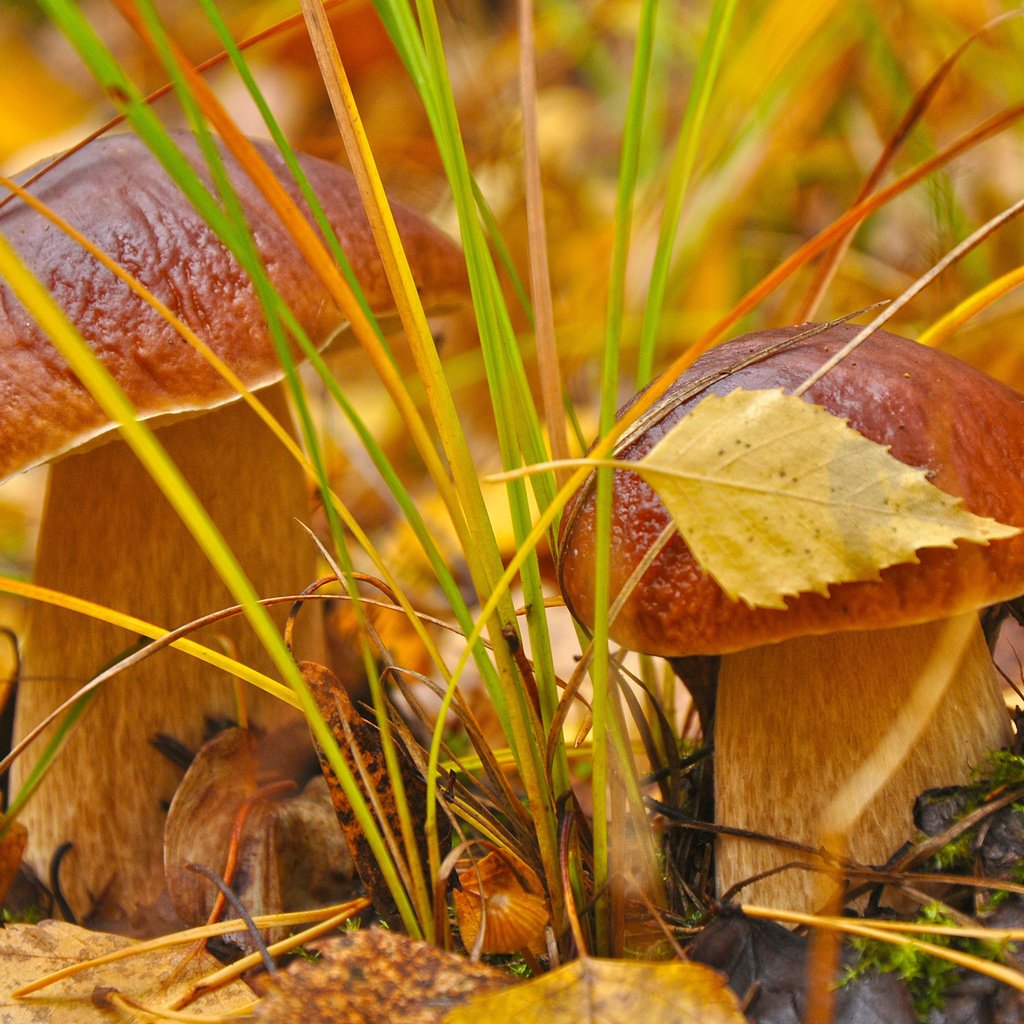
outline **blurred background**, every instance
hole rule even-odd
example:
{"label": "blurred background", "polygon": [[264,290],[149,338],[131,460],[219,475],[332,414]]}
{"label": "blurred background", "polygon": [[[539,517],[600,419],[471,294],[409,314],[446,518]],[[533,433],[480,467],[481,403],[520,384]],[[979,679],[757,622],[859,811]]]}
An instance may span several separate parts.
{"label": "blurred background", "polygon": [[[931,76],[970,35],[1012,8],[995,0],[763,0],[738,4],[680,225],[656,364],[665,365],[795,249],[851,206],[864,180]],[[588,441],[593,429],[620,149],[640,6],[632,0],[548,0],[535,9],[539,134],[557,338],[565,379]],[[879,211],[859,229],[815,315],[819,319],[842,315],[897,295],[975,227],[1021,197],[1024,180],[1024,130],[1015,122]],[[516,9],[508,0],[460,0],[439,10],[469,158],[522,281],[529,279],[524,200]],[[0,16],[0,171],[11,174],[103,127],[116,111],[32,0],[1,0]],[[368,0],[346,0],[331,7],[331,20],[387,189],[456,231],[443,174],[422,107]],[[634,389],[633,357],[674,147],[711,8],[704,0],[667,0],[660,6],[651,97],[646,114],[630,262],[621,378],[623,399]],[[343,161],[342,147],[295,0],[228,0],[219,6],[238,40],[258,38],[245,52],[265,94],[296,148]],[[929,157],[986,119],[1024,100],[1024,18],[1008,17],[968,45],[899,149],[883,183]],[[1006,225],[901,312],[889,327],[915,337],[964,299],[1021,265],[1024,224]],[[1012,290],[959,330],[945,347],[988,372],[1024,389],[1020,294]],[[481,472],[496,467],[485,385],[470,322],[444,324],[443,352],[467,431],[479,438]],[[339,424],[330,424],[336,472],[346,474],[345,497],[400,561],[404,557],[400,523]],[[38,472],[7,483],[0,492],[0,573],[28,574],[41,491]],[[92,24],[145,91],[165,84],[140,43],[112,6],[102,0],[83,3]],[[158,5],[175,38],[197,64],[217,56],[219,43],[194,0],[164,0]],[[770,295],[731,332],[793,322],[807,294],[813,266]],[[232,70],[220,64],[206,77],[249,134],[267,134]],[[360,392],[361,407],[394,454],[400,452],[405,432],[369,380]],[[514,300],[511,305],[525,354],[534,348],[529,321]],[[165,121],[181,123],[173,96],[156,102]]]}

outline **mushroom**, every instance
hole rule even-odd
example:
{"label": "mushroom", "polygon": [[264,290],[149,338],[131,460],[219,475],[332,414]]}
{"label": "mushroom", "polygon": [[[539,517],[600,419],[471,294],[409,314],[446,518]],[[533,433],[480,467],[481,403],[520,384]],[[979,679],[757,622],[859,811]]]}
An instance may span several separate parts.
{"label": "mushroom", "polygon": [[[310,518],[309,487],[303,471],[238,395],[156,312],[68,236],[16,197],[0,213],[0,229],[56,298],[175,460],[262,595],[296,594],[316,575],[316,549],[298,524]],[[234,602],[170,506],[91,397],[6,288],[0,288],[0,388],[5,425],[0,435],[0,479],[53,459],[36,555],[35,580],[46,587],[113,607],[170,628]],[[74,846],[61,867],[61,886],[75,913],[130,918],[161,896],[163,811],[181,774],[149,744],[154,734],[167,733],[194,749],[201,744],[209,720],[237,717],[234,681],[186,655],[170,651],[148,659],[103,687],[84,727],[75,731],[22,816],[30,832],[29,862],[45,876],[55,849],[69,840]],[[139,139],[125,134],[94,141],[39,178],[30,191],[152,291],[232,368],[282,423],[291,424],[280,365],[251,282]],[[136,639],[132,634],[40,602],[29,609],[16,711],[16,741]],[[342,315],[246,174],[226,153],[224,160],[270,277],[315,345],[324,346],[346,331]],[[300,161],[375,312],[393,315],[394,304],[353,177],[333,164],[307,156]],[[465,271],[459,248],[421,216],[396,204],[395,217],[426,307],[438,311],[465,295]],[[245,623],[236,619],[196,637],[267,673],[273,666]],[[291,707],[256,691],[245,698],[252,722],[268,730],[296,716]],[[261,142],[259,151],[301,209],[308,209],[276,148]],[[13,788],[23,784],[42,747],[36,742],[13,768]],[[309,615],[302,653],[318,656],[318,617]],[[194,137],[182,133],[175,138],[197,171],[203,166]]]}
{"label": "mushroom", "polygon": [[[627,648],[669,658],[721,655],[714,720],[716,822],[820,848],[832,823],[852,816],[847,853],[859,863],[881,864],[914,833],[911,803],[925,788],[965,783],[972,767],[1009,740],[1009,719],[976,611],[1024,592],[1024,539],[1020,536],[991,543],[920,550],[918,563],[892,565],[872,580],[831,585],[828,594],[804,593],[788,599],[785,610],[758,608],[728,598],[676,533],[644,573],[609,630],[614,640]],[[804,396],[882,446],[903,463],[925,469],[935,486],[961,498],[966,510],[1013,525],[1024,525],[1024,478],[1019,439],[1024,431],[1024,397],[953,357],[879,330],[814,384]],[[849,325],[776,329],[742,337],[710,351],[673,382],[657,408],[621,443],[620,458],[636,462],[703,397],[739,389],[794,389],[808,378],[859,329]],[[949,642],[949,619],[959,622],[967,641],[948,689],[895,770],[858,816],[856,808],[867,794],[845,784],[897,718],[932,652]],[[611,540],[611,594],[617,594],[671,519],[658,497],[636,473],[616,470],[614,477]],[[583,486],[566,508],[560,540],[559,583],[571,612],[585,624],[594,621],[594,488]],[[798,854],[768,842],[723,837],[716,845],[718,891],[800,858]],[[816,904],[814,874],[792,869],[775,873],[743,890],[745,899],[805,910]]]}

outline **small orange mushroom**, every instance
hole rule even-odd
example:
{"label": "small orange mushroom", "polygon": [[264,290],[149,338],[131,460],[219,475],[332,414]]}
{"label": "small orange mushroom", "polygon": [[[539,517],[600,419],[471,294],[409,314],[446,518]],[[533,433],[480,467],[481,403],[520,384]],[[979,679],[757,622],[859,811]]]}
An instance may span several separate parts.
{"label": "small orange mushroom", "polygon": [[484,931],[480,949],[485,954],[510,953],[526,950],[532,953],[542,953],[546,948],[544,932],[550,918],[550,905],[536,872],[508,851],[490,851],[476,863],[460,861],[458,875],[460,887],[453,892],[454,907],[464,945],[471,951],[476,945],[481,927]]}

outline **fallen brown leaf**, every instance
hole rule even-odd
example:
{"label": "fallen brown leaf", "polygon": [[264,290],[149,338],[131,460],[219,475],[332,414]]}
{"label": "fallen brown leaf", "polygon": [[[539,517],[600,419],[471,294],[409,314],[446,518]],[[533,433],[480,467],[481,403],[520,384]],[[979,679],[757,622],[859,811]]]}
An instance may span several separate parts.
{"label": "fallen brown leaf", "polygon": [[[402,834],[393,781],[389,774],[378,728],[359,714],[345,689],[329,669],[314,662],[303,662],[300,666],[323,718],[337,741],[341,753],[354,777],[359,780],[364,772],[375,803],[379,807],[390,832],[400,840]],[[378,915],[389,923],[399,925],[400,916],[382,872],[345,795],[326,759],[320,751],[321,766],[356,868]],[[413,822],[419,826],[426,821],[426,787],[411,756],[399,744],[397,749],[405,795]],[[429,863],[426,831],[421,827],[417,834],[420,863],[425,867]],[[448,831],[448,822],[443,813],[438,815],[439,828]],[[447,837],[442,837],[442,849],[447,843]]]}
{"label": "fallen brown leaf", "polygon": [[256,1009],[255,1020],[272,1024],[362,1024],[437,1024],[447,1011],[475,995],[505,987],[513,981],[510,976],[499,970],[440,950],[428,944],[382,929],[367,929],[327,940],[314,946],[322,959],[296,963],[279,977]]}
{"label": "fallen brown leaf", "polygon": [[165,827],[165,866],[168,888],[176,913],[191,927],[207,922],[218,891],[208,878],[189,869],[188,864],[201,864],[223,878],[227,872],[233,833],[236,829],[237,857],[228,882],[252,915],[276,914],[339,902],[350,896],[354,869],[322,777],[313,779],[300,794],[280,787],[280,770],[264,771],[261,745],[275,742],[272,736],[261,741],[246,729],[229,729],[217,734],[200,750],[174,796]]}
{"label": "fallen brown leaf", "polygon": [[545,950],[544,930],[550,918],[550,905],[538,876],[526,863],[506,850],[488,852],[477,864],[460,862],[458,873],[460,888],[453,891],[453,903],[463,942],[468,951],[474,949],[485,907],[486,915],[481,953],[513,953],[523,949],[540,954]]}
{"label": "fallen brown leaf", "polygon": [[22,857],[28,838],[26,829],[18,822],[13,822],[7,833],[0,842],[0,905],[4,904],[9,889],[19,870]]}

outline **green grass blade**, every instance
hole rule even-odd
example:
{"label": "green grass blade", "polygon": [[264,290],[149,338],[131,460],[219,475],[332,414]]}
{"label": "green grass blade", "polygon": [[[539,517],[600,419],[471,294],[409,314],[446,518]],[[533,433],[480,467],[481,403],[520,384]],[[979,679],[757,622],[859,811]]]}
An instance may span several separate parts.
{"label": "green grass blade", "polygon": [[651,377],[669,270],[679,222],[697,154],[708,106],[721,63],[737,0],[714,0],[706,37],[696,69],[670,172],[658,241],[651,273],[639,345],[636,378],[638,388],[646,384]]}
{"label": "green grass blade", "polygon": [[[611,950],[611,910],[606,894],[609,877],[609,809],[607,804],[612,707],[609,698],[609,662],[608,611],[611,597],[609,581],[612,475],[607,469],[596,472],[595,600],[593,634],[594,654],[590,672],[593,686],[593,770],[594,888],[600,895],[595,910],[597,951]],[[657,10],[657,0],[644,0],[641,9],[620,162],[601,381],[600,434],[606,434],[613,425],[616,407],[627,259],[632,227],[632,208],[635,194]]]}

